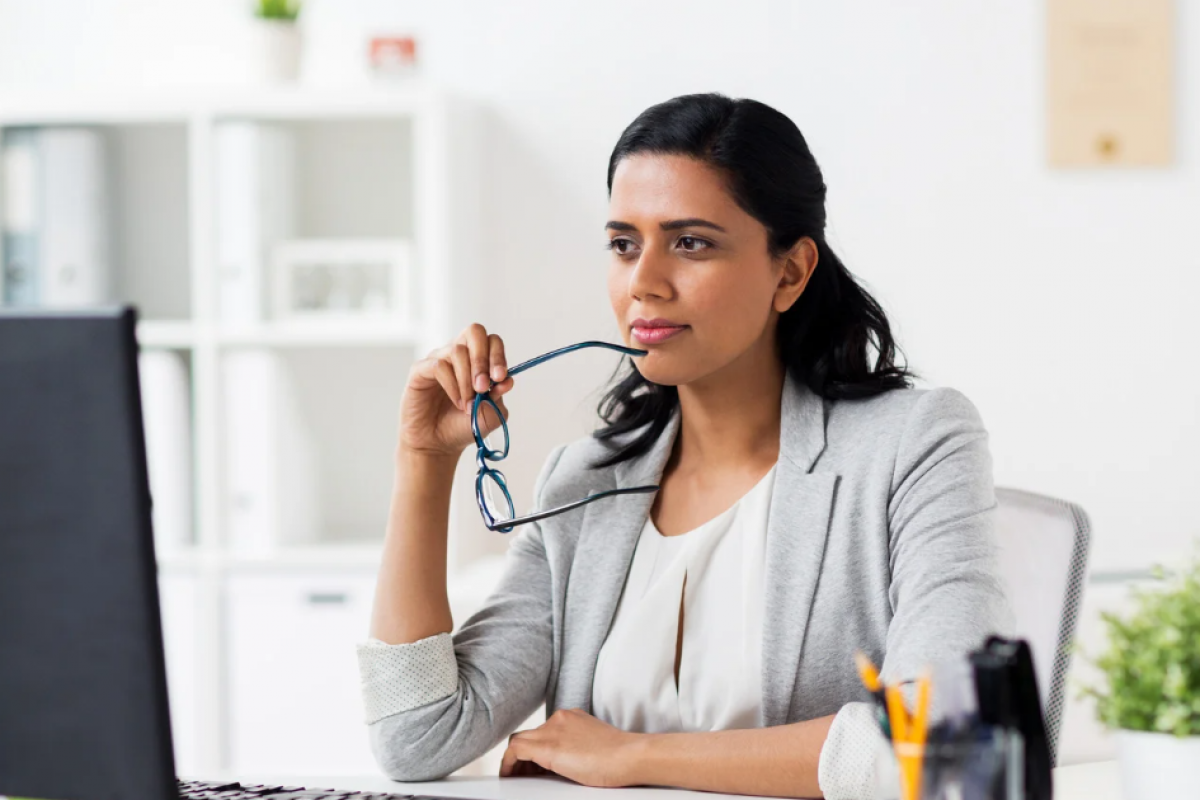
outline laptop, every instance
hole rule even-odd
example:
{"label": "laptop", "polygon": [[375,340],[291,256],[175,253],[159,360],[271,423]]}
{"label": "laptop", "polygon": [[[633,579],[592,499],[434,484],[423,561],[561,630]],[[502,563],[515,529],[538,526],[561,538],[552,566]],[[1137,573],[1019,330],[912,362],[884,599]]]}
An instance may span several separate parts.
{"label": "laptop", "polygon": [[84,312],[0,312],[0,796],[62,800],[127,800],[289,798],[411,798],[415,796],[177,779],[175,772],[137,366],[136,311],[130,307]]}

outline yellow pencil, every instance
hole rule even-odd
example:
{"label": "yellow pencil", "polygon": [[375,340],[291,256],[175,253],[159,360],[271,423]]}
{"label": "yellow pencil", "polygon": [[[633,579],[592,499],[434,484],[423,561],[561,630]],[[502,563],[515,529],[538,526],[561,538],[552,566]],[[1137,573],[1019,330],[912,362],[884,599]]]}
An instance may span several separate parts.
{"label": "yellow pencil", "polygon": [[926,740],[931,690],[931,677],[927,672],[918,680],[918,693],[916,703],[916,708],[912,730],[912,739],[917,744],[923,745]]}
{"label": "yellow pencil", "polygon": [[874,693],[880,691],[881,687],[878,670],[865,653],[858,651],[855,655],[856,664],[862,681],[865,687],[870,691]]}
{"label": "yellow pencil", "polygon": [[898,685],[885,685],[885,693],[889,715],[889,721],[892,729],[894,741],[901,742],[908,740],[907,714],[903,702],[903,698]]}
{"label": "yellow pencil", "polygon": [[928,670],[917,680],[917,694],[914,711],[910,716],[905,706],[899,685],[885,684],[881,681],[877,668],[863,652],[856,652],[855,660],[861,680],[866,688],[874,694],[883,696],[890,733],[899,768],[901,780],[902,800],[918,800],[919,796],[924,750],[927,734],[931,687],[931,676]]}
{"label": "yellow pencil", "polygon": [[910,738],[909,719],[903,703],[903,699],[899,686],[888,684],[885,688],[890,723],[893,736],[893,746],[900,770],[902,794],[903,800],[917,800],[917,785],[915,781],[913,751]]}
{"label": "yellow pencil", "polygon": [[918,681],[916,707],[909,731],[909,738],[914,750],[913,759],[913,799],[920,797],[920,790],[924,749],[926,743],[931,689],[931,677],[927,671]]}

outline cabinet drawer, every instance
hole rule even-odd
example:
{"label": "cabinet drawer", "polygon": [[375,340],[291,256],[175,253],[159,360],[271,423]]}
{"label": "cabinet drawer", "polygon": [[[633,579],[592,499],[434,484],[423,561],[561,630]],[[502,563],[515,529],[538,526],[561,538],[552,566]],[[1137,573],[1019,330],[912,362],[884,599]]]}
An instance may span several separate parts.
{"label": "cabinet drawer", "polygon": [[229,742],[228,765],[237,773],[322,774],[374,774],[379,770],[371,753],[363,713],[355,645],[367,637],[375,580],[373,569],[369,574],[308,572],[270,573],[236,572],[227,576],[224,611],[226,615]]}

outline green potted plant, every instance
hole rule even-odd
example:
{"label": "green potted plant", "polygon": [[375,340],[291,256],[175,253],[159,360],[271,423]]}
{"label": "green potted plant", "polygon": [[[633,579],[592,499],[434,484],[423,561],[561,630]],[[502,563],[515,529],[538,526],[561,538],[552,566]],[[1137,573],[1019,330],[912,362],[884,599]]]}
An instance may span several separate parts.
{"label": "green potted plant", "polygon": [[[1105,687],[1084,687],[1081,694],[1095,699],[1098,719],[1115,732],[1123,787],[1126,800],[1145,800],[1192,796],[1200,789],[1200,558],[1196,558],[1162,587],[1132,589],[1134,609],[1124,619],[1109,611],[1101,614],[1108,632],[1108,649],[1092,662],[1102,671]],[[1166,579],[1163,568],[1155,567],[1156,577]]]}
{"label": "green potted plant", "polygon": [[297,21],[301,5],[300,0],[254,0],[254,12],[259,41],[258,48],[264,79],[275,82],[296,80],[299,74],[301,39]]}

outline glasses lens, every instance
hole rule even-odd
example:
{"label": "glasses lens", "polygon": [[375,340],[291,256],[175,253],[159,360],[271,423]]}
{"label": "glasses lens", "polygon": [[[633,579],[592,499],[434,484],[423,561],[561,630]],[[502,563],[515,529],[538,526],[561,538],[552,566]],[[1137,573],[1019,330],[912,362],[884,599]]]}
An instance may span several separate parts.
{"label": "glasses lens", "polygon": [[512,519],[515,515],[515,511],[507,493],[502,483],[503,479],[499,473],[489,471],[482,475],[482,486],[484,502],[489,514],[497,522],[502,522]]}
{"label": "glasses lens", "polygon": [[508,436],[506,426],[498,422],[502,417],[498,407],[490,398],[485,397],[480,402],[477,414],[477,426],[482,432],[488,424],[496,424],[496,428],[483,437],[484,444],[490,454],[494,454],[497,459],[506,457],[508,452]]}

